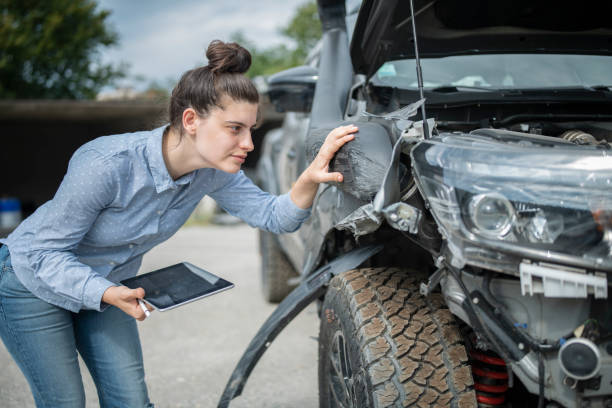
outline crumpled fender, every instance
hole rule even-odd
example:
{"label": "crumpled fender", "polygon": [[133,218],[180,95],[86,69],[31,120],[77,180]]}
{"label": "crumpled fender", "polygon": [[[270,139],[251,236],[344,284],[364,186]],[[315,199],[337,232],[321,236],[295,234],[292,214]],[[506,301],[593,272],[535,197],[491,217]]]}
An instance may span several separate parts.
{"label": "crumpled fender", "polygon": [[346,193],[366,202],[371,201],[383,182],[386,170],[392,158],[393,145],[389,133],[380,123],[361,121],[343,122],[335,122],[328,126],[312,129],[305,142],[306,154],[308,162],[312,162],[317,155],[329,132],[338,126],[353,124],[359,127],[354,139],[340,148],[335,155],[329,166],[330,172],[339,172],[343,174],[344,178],[342,183],[329,182]]}
{"label": "crumpled fender", "polygon": [[313,273],[284,299],[269,317],[259,330],[248,346],[234,370],[226,386],[217,407],[224,408],[228,407],[232,399],[240,395],[249,376],[259,360],[276,336],[305,308],[313,301],[323,294],[328,283],[334,276],[357,267],[365,261],[382,250],[383,244],[360,247],[347,253],[320,268]]}

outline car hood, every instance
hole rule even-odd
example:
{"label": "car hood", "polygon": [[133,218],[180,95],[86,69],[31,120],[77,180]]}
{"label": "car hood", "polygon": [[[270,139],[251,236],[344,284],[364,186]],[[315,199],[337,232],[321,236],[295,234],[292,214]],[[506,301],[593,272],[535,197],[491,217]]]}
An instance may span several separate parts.
{"label": "car hood", "polygon": [[[587,1],[579,2],[508,0],[470,0],[466,1],[450,0],[414,0],[415,20],[420,57],[438,57],[454,55],[505,53],[562,53],[608,55],[612,54],[612,1]],[[386,61],[401,58],[410,58],[414,56],[410,2],[406,0],[364,0],[360,9],[351,43],[351,55],[355,71],[370,76]]]}

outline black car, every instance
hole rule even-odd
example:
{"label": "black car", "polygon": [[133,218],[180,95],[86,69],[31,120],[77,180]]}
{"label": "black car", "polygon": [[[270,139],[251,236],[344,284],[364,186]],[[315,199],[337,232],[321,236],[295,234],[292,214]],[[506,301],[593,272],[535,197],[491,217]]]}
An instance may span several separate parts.
{"label": "black car", "polygon": [[601,0],[578,3],[539,1],[368,0],[363,2],[318,0],[324,32],[322,42],[306,64],[269,78],[269,97],[278,109],[287,113],[282,127],[267,134],[258,168],[258,180],[267,191],[284,194],[316,154],[329,130],[350,122],[360,127],[355,139],[337,153],[330,170],[344,173],[344,183],[321,185],[310,218],[298,232],[281,236],[261,235],[263,287],[268,301],[284,300],[255,337],[230,380],[220,407],[239,394],[253,366],[277,333],[312,300],[320,303],[319,397],[321,407],[490,406],[610,406],[612,402],[612,308],[608,293],[612,266],[612,5]]}

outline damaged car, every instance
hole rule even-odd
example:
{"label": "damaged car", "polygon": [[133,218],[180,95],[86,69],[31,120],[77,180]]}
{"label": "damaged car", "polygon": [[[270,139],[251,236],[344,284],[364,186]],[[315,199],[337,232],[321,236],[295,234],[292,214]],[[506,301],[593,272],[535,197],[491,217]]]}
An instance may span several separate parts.
{"label": "damaged car", "polygon": [[612,407],[612,303],[609,297],[612,260],[612,9],[610,2],[573,3],[544,1],[367,0],[363,1],[318,0],[324,38],[305,65],[276,74],[268,80],[268,97],[286,116],[282,127],[267,134],[258,168],[258,181],[271,193],[284,194],[316,154],[328,132],[339,125],[354,124],[360,127],[355,139],[340,149],[329,168],[344,174],[344,182],[320,185],[310,219],[295,233],[279,236],[261,235],[265,298],[281,303],[257,333],[230,378],[219,405],[223,408],[239,395],[256,363],[277,335],[305,306],[317,301],[320,318],[318,375],[320,407],[484,406],[489,407]]}

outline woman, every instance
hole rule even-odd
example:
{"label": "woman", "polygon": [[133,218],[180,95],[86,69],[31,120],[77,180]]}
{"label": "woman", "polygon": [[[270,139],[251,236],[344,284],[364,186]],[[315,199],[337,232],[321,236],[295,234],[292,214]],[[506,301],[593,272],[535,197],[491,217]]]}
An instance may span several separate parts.
{"label": "woman", "polygon": [[251,55],[237,44],[213,41],[207,51],[208,65],[186,72],[172,93],[169,110],[171,122],[168,126],[150,131],[102,137],[85,144],[74,153],[65,176],[54,198],[42,206],[9,236],[0,250],[0,336],[27,379],[38,407],[67,407],[84,406],[85,399],[77,358],[77,350],[87,365],[96,384],[101,407],[152,407],[147,395],[140,344],[135,320],[143,320],[146,316],[137,301],[145,296],[143,288],[131,289],[116,283],[137,273],[144,253],[170,237],[185,221],[204,195],[210,195],[225,209],[251,225],[277,233],[295,231],[308,216],[319,182],[342,181],[342,174],[328,172],[329,161],[341,146],[353,138],[354,126],[339,127],[329,134],[317,157],[298,179],[289,193],[277,197],[261,191],[239,169],[253,146],[250,133],[257,120],[258,95],[254,86],[243,74],[250,67]]}

